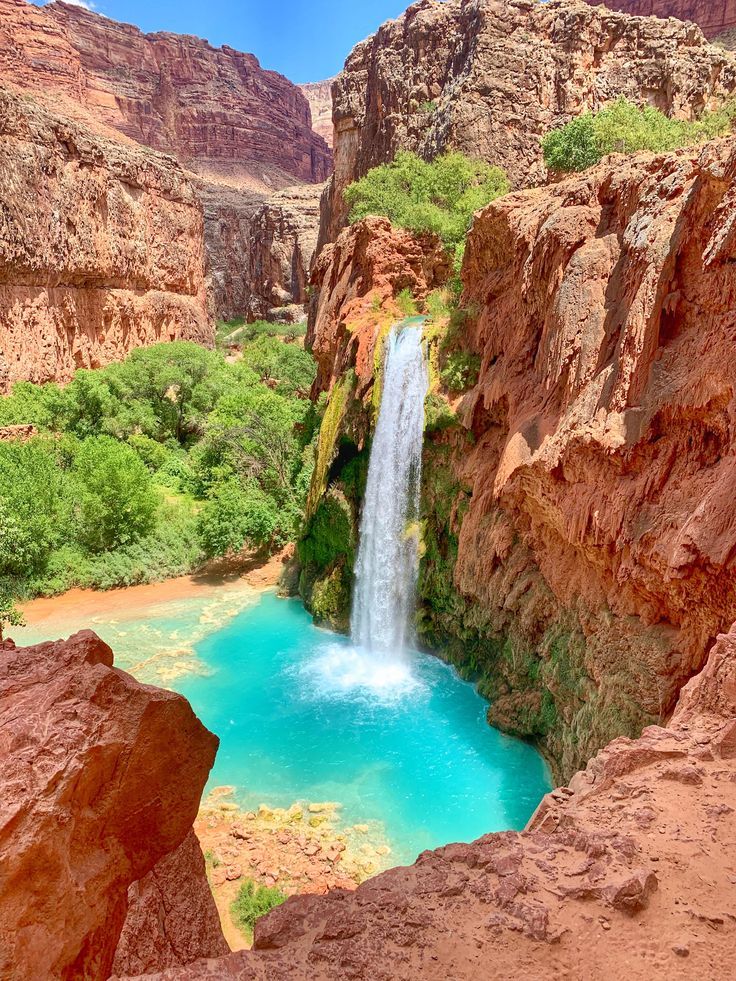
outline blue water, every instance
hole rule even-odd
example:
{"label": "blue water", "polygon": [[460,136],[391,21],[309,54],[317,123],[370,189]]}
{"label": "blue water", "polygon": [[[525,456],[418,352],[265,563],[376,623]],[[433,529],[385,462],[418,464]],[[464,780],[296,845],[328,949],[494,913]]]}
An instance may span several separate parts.
{"label": "blue water", "polygon": [[366,666],[352,651],[349,640],[316,628],[300,603],[267,594],[196,645],[196,655],[208,670],[175,678],[170,685],[186,696],[205,725],[220,736],[221,744],[208,787],[234,785],[236,801],[244,807],[287,807],[297,800],[341,802],[344,823],[382,822],[394,863],[412,861],[422,850],[455,841],[469,841],[487,832],[522,828],[550,784],[547,768],[533,747],[493,731],[485,720],[486,702],[451,669],[434,657],[413,652],[404,668]]}

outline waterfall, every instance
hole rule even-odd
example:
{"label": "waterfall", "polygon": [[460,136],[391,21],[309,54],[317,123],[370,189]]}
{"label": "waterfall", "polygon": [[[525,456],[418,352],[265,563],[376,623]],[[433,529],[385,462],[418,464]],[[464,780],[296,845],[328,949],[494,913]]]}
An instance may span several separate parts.
{"label": "waterfall", "polygon": [[419,509],[421,462],[424,425],[424,405],[428,380],[421,326],[410,322],[408,326],[395,325],[389,333],[380,408],[372,446],[361,522],[351,627],[352,639],[358,650],[396,655],[405,649],[414,603],[418,571]]}

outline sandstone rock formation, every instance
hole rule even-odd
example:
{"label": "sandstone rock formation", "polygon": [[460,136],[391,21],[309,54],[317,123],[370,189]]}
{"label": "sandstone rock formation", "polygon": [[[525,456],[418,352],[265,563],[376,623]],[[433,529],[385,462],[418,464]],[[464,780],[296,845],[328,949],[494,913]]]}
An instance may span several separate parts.
{"label": "sandstone rock formation", "polygon": [[333,145],[332,102],[332,85],[335,79],[331,78],[323,81],[303,84],[299,86],[301,90],[309,101],[312,119],[312,127],[316,133],[322,137],[331,149]]}
{"label": "sandstone rock formation", "polygon": [[[249,315],[252,306],[261,310],[269,305],[243,274],[258,246],[252,246],[250,223],[264,202],[276,191],[295,184],[319,184],[332,172],[330,147],[312,130],[309,103],[298,87],[279,74],[262,69],[254,56],[225,47],[216,49],[199,38],[163,33],[146,35],[131,25],[121,24],[79,6],[56,2],[40,8],[22,0],[0,0],[0,82],[18,89],[92,128],[175,155],[183,166],[197,174],[196,186],[205,209],[205,238],[209,300],[213,315],[226,319]],[[299,267],[300,257],[294,252],[289,259]],[[276,248],[285,254],[288,238]],[[298,273],[305,279],[308,267]],[[291,296],[288,302],[304,302]]]}
{"label": "sandstone rock formation", "polygon": [[163,32],[147,35],[132,25],[119,23],[76,5],[56,1],[40,9],[22,0],[0,0],[0,78],[56,103],[61,94],[91,117],[138,142],[171,154],[201,175],[239,178],[261,187],[274,188],[298,181],[322,182],[331,170],[330,153],[323,140],[312,131],[308,101],[298,88],[279,74],[262,69],[254,56],[226,47],[216,49],[200,38]]}
{"label": "sandstone rock formation", "polygon": [[726,981],[736,949],[736,871],[730,858],[736,839],[736,627],[718,639],[702,674],[687,687],[670,728],[649,727],[638,740],[617,739],[569,783],[546,797],[525,832],[498,834],[424,853],[412,867],[389,870],[351,892],[336,890],[324,897],[294,897],[257,924],[254,949],[151,975],[157,981],[231,978],[246,981],[367,978],[383,981],[506,979],[625,977],[632,980],[705,978]]}
{"label": "sandstone rock formation", "polygon": [[401,316],[394,301],[400,291],[408,289],[417,300],[422,301],[431,290],[445,282],[450,273],[450,260],[438,239],[431,235],[416,236],[406,230],[393,228],[387,218],[369,217],[342,231],[336,242],[323,249],[316,262],[312,275],[313,294],[310,303],[310,314],[307,342],[317,362],[315,393],[326,391],[352,367],[356,372],[359,392],[364,392],[372,384],[375,365],[374,352],[382,327]]}
{"label": "sandstone rock formation", "polygon": [[317,242],[322,185],[303,185],[286,189],[272,196],[256,211],[251,223],[252,243],[246,277],[252,295],[249,312],[254,318],[267,318],[276,314],[274,309],[292,304],[304,305],[307,301],[307,288],[311,263]]}
{"label": "sandstone rock formation", "polygon": [[676,18],[682,21],[690,21],[696,23],[707,37],[712,39],[728,30],[736,28],[736,0],[586,0],[596,6],[602,3],[610,9],[638,16],[655,16],[659,18]]}
{"label": "sandstone rock formation", "polygon": [[207,878],[204,859],[197,835],[191,829],[179,847],[162,858],[146,876],[131,885],[128,891],[128,912],[117,946],[112,971],[120,975],[148,974],[165,968],[188,964],[202,957],[216,957],[229,953],[229,947],[224,938],[219,916]]}
{"label": "sandstone rock formation", "polygon": [[186,338],[209,344],[213,338],[205,303],[202,212],[192,185],[175,161],[139,147],[93,135],[88,128],[51,114],[30,100],[0,89],[0,392],[17,380],[68,380],[78,367],[96,367],[124,357],[132,348],[162,340]]}
{"label": "sandstone rock formation", "polygon": [[[225,952],[214,919],[205,944],[199,917],[208,917],[202,857],[191,831],[202,790],[214,758],[218,740],[200,724],[182,696],[139,684],[132,677],[113,668],[113,653],[95,634],[85,630],[66,640],[17,649],[7,640],[0,651],[0,866],[0,974],[6,979],[108,978],[125,920],[125,945],[116,962],[126,970],[137,970],[143,961],[152,969],[186,961],[190,956]],[[170,910],[170,885],[163,877],[176,865],[178,889],[199,899],[197,908]],[[160,945],[150,957],[145,952],[155,923],[176,929],[169,941],[178,953],[175,960]],[[135,913],[128,910],[130,887]],[[136,926],[145,932],[134,940]]]}
{"label": "sandstone rock formation", "polygon": [[[465,345],[482,359],[478,383],[461,403],[460,418],[475,439],[473,448],[456,459],[458,479],[470,491],[458,538],[455,584],[474,607],[478,636],[501,629],[512,650],[490,667],[491,718],[509,730],[542,738],[562,774],[569,774],[617,733],[636,734],[647,721],[663,721],[673,709],[680,686],[701,667],[714,637],[736,618],[733,564],[736,559],[736,521],[733,514],[735,381],[731,350],[736,322],[736,240],[733,218],[736,201],[736,139],[662,157],[612,158],[592,171],[544,189],[513,194],[494,203],[477,217],[469,239],[463,271],[465,305],[481,313],[469,323]],[[487,612],[483,626],[476,609]]]}
{"label": "sandstone rock formation", "polygon": [[334,240],[346,216],[342,190],[372,167],[393,158],[398,149],[410,149],[427,156],[452,147],[503,167],[518,187],[538,183],[545,178],[539,137],[587,109],[595,109],[620,95],[653,104],[668,114],[691,118],[736,89],[736,66],[727,54],[708,45],[697,28],[672,21],[638,20],[575,0],[449,0],[421,0],[354,49],[334,83],[335,175],[323,209],[320,243]]}
{"label": "sandstone rock formation", "polygon": [[[491,702],[490,721],[506,731],[537,740],[563,780],[616,735],[636,735],[647,724],[668,719],[681,686],[701,667],[713,638],[736,617],[736,523],[732,509],[736,402],[732,348],[736,305],[735,243],[736,139],[664,157],[612,158],[586,174],[499,199],[477,216],[469,238],[463,271],[466,324],[456,341],[480,366],[476,384],[426,443],[423,508],[425,548],[420,579],[420,630],[425,641],[477,679]],[[336,417],[331,453],[345,437],[357,453],[371,424],[370,395],[381,316],[373,310],[370,288],[383,278],[391,282],[417,248],[406,233],[391,233],[384,220],[374,219],[344,231],[316,262],[309,339],[318,362],[317,390],[330,390],[354,368],[357,384],[338,393],[349,401]],[[327,457],[324,486],[335,486],[350,455],[342,450],[342,463]]]}

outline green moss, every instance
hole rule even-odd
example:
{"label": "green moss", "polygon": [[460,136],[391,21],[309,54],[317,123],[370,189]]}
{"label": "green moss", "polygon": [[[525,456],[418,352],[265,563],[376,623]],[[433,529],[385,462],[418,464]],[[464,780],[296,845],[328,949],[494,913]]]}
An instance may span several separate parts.
{"label": "green moss", "polygon": [[336,453],[338,436],[350,395],[354,387],[355,378],[354,372],[350,371],[336,383],[330,395],[320,426],[315,463],[307,499],[306,515],[308,519],[315,511],[326,489],[328,474]]}

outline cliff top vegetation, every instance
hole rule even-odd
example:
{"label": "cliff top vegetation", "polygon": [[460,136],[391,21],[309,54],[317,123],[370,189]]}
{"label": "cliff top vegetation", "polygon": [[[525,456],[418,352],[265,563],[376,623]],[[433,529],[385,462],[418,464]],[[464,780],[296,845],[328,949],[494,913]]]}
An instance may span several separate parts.
{"label": "cliff top vegetation", "polygon": [[546,165],[552,172],[576,172],[583,171],[596,164],[605,156],[612,153],[632,153],[640,151],[666,152],[726,135],[732,131],[736,115],[736,100],[730,100],[717,110],[704,114],[695,122],[669,118],[657,109],[650,106],[640,107],[622,97],[595,113],[584,113],[563,126],[548,133],[541,142]]}

